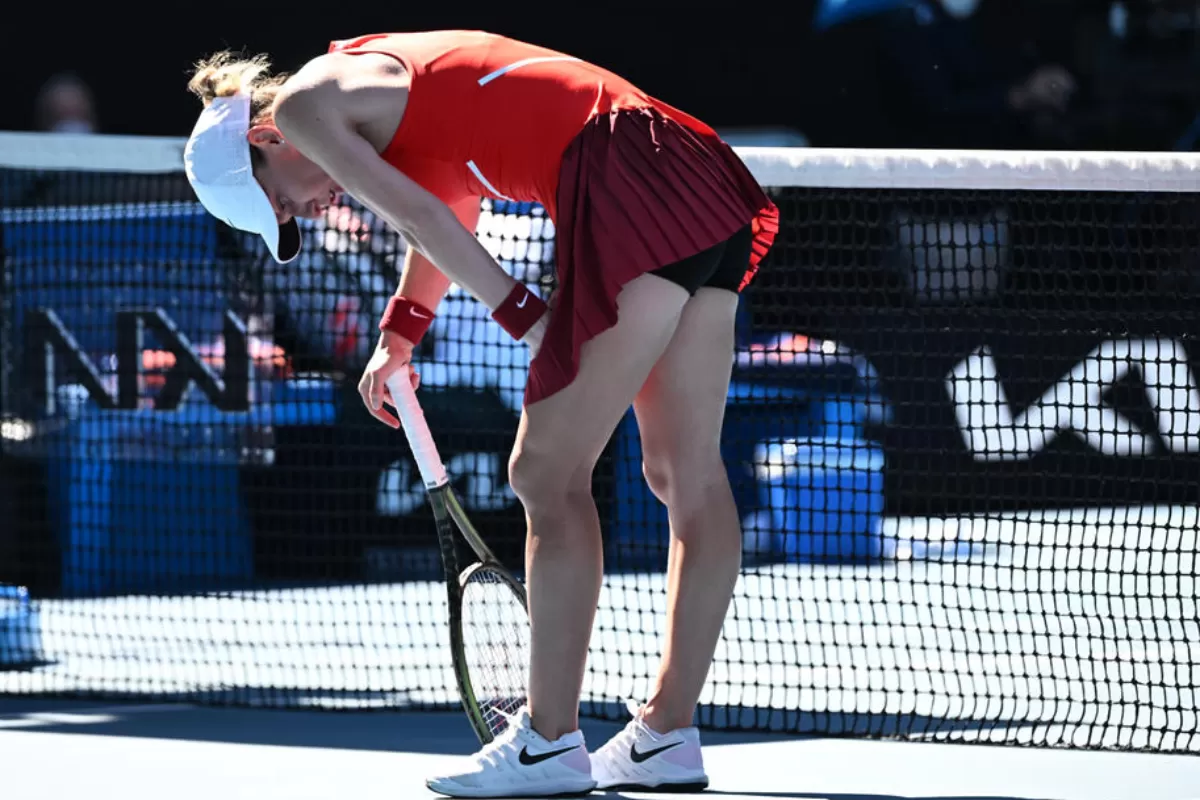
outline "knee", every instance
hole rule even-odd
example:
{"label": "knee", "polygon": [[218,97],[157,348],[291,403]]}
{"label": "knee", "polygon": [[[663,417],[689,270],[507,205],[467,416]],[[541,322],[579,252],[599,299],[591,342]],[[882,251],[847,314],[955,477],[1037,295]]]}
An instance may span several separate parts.
{"label": "knee", "polygon": [[648,447],[643,451],[643,473],[648,486],[656,497],[676,513],[684,513],[702,506],[712,494],[728,484],[728,477],[717,446],[702,450],[675,451],[665,448]]}
{"label": "knee", "polygon": [[551,448],[541,448],[527,442],[518,445],[511,454],[508,467],[510,485],[514,493],[528,512],[557,512],[582,499],[590,499],[590,471],[569,462],[564,453],[556,452]]}
{"label": "knee", "polygon": [[670,490],[674,479],[673,474],[674,470],[671,460],[649,451],[643,451],[642,470],[647,484],[652,493],[664,504],[669,504]]}

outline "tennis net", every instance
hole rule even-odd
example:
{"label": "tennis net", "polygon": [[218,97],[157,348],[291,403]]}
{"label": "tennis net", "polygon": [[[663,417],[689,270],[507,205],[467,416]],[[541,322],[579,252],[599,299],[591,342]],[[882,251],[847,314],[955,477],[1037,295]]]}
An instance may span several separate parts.
{"label": "tennis net", "polygon": [[[1200,302],[1200,158],[1171,155],[865,151],[747,148],[742,155],[781,208],[782,233],[742,301],[723,448],[744,525],[744,569],[703,698],[698,721],[711,727],[1070,747],[1200,752],[1197,520],[1200,497],[1200,392],[1195,373]],[[219,225],[196,204],[181,172],[181,140],[0,134],[0,590],[0,613],[0,692],[334,709],[453,707],[456,703],[436,545],[420,481],[401,435],[371,420],[354,388],[374,344],[374,325],[396,283],[405,244],[353,201],[305,227],[306,251],[294,264],[277,266],[253,239]],[[527,358],[470,299],[452,289],[418,354],[422,403],[467,510],[506,563],[519,568],[524,518],[505,480],[507,454],[516,430]],[[650,691],[663,622],[666,515],[643,484],[636,423],[625,419],[596,470],[595,493],[605,534],[606,578],[585,685],[584,713],[611,717]],[[553,284],[554,226],[537,206],[485,201],[477,235],[505,267],[544,295]]]}

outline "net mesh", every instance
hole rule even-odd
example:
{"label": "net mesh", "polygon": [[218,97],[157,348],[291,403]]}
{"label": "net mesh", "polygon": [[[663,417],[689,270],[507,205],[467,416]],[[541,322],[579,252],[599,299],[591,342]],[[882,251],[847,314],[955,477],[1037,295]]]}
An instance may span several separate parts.
{"label": "net mesh", "polygon": [[[743,569],[698,715],[710,727],[1058,746],[1197,752],[1200,633],[1196,579],[1200,393],[1195,376],[1200,198],[1192,191],[1200,165],[1186,158],[755,150],[744,155],[781,209],[782,234],[739,307],[737,348],[722,447],[743,524]],[[0,590],[0,693],[166,699],[269,707],[456,708],[437,543],[421,482],[402,436],[369,418],[355,390],[402,262],[404,243],[353,202],[305,228],[306,253],[281,268],[253,240],[219,225],[195,203],[179,170],[179,142],[0,136],[0,443],[0,584],[31,591]],[[524,517],[505,479],[528,359],[475,302],[453,289],[417,355],[422,405],[467,512],[506,565],[520,570]],[[607,567],[584,689],[584,713],[615,718],[651,690],[664,621],[667,515],[644,485],[635,421],[623,420],[595,472]],[[477,234],[507,270],[545,295],[553,283],[554,227],[536,206],[485,201]]]}

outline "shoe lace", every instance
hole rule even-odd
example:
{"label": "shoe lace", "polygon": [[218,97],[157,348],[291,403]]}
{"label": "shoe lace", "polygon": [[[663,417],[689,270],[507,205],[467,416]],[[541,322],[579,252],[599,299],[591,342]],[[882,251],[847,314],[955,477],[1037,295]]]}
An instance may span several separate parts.
{"label": "shoe lace", "polygon": [[502,732],[480,750],[477,756],[477,761],[482,765],[493,767],[498,767],[504,750],[511,747],[523,732],[517,723],[516,714],[510,714],[495,708],[495,713],[503,718],[507,724]]}
{"label": "shoe lace", "polygon": [[[595,755],[605,758],[611,757],[614,753],[626,751],[631,743],[636,739],[636,733],[634,727],[627,723],[625,727],[600,748]],[[632,718],[636,720],[642,706],[633,699],[626,699],[625,705]]]}

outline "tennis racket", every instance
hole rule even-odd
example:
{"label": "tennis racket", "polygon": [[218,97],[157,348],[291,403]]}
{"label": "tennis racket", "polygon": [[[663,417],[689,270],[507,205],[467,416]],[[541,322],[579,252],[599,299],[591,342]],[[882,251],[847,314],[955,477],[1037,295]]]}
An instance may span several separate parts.
{"label": "tennis racket", "polygon": [[[525,704],[529,658],[530,626],[524,587],[502,566],[474,528],[454,492],[411,383],[406,368],[386,382],[429,497],[435,521],[448,591],[450,639],[457,684],[466,715],[482,744],[489,743],[508,726],[509,718]],[[475,560],[460,571],[456,531],[474,552]]]}

